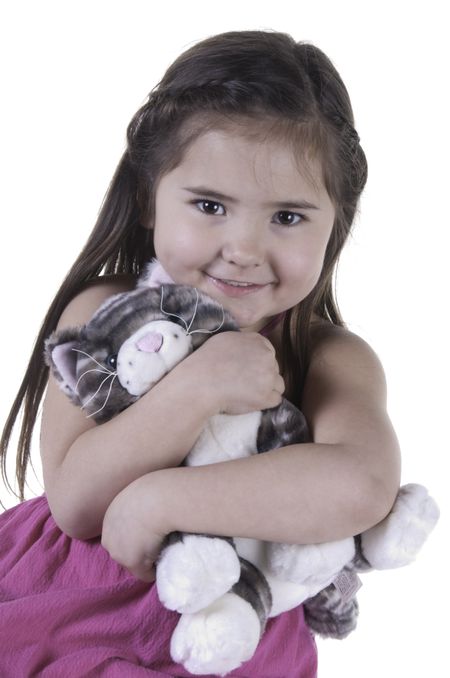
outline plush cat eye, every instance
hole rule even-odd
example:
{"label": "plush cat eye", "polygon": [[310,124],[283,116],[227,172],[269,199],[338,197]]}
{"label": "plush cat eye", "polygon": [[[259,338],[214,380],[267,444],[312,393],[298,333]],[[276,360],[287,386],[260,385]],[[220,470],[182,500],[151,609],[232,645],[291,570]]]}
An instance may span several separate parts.
{"label": "plush cat eye", "polygon": [[117,365],[117,353],[113,354],[111,354],[106,358],[105,363],[108,367],[112,369],[116,369]]}

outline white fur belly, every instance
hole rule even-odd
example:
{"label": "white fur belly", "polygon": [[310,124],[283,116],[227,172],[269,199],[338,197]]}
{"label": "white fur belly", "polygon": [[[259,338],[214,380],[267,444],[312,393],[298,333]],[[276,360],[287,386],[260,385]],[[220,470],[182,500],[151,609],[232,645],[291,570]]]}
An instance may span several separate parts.
{"label": "white fur belly", "polygon": [[189,466],[197,466],[251,456],[257,452],[256,445],[258,432],[262,415],[260,410],[246,414],[240,415],[229,415],[219,414],[210,418],[187,457],[185,462]]}
{"label": "white fur belly", "polygon": [[245,538],[235,538],[234,540],[238,554],[243,558],[247,560],[257,567],[265,576],[270,586],[272,597],[272,605],[269,617],[273,617],[296,607],[311,596],[310,587],[303,584],[295,583],[281,579],[271,573],[268,563],[266,543],[258,540]]}

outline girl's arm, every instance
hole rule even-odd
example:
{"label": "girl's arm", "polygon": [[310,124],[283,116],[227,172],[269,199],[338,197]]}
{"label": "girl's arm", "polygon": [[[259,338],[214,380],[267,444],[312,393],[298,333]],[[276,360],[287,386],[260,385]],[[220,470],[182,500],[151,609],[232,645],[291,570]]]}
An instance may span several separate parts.
{"label": "girl's arm", "polygon": [[[102,541],[114,558],[143,578],[148,578],[148,563],[144,565],[144,554],[155,553],[163,535],[175,530],[247,537],[295,543],[317,543],[355,535],[380,521],[390,511],[400,483],[400,456],[398,443],[386,410],[386,385],[383,370],[375,353],[362,339],[340,328],[334,328],[321,341],[314,353],[307,379],[302,407],[310,426],[315,443],[290,446],[244,459],[200,467],[161,470],[138,479],[118,496],[107,511]],[[120,531],[120,522],[127,525],[127,535]],[[154,535],[155,544],[150,543],[149,534]]]}
{"label": "girl's arm", "polygon": [[[179,465],[193,445],[209,417],[232,404],[243,412],[274,406],[280,402],[284,385],[279,373],[273,349],[267,340],[257,334],[245,335],[233,332],[217,335],[183,361],[138,401],[107,423],[97,425],[67,399],[51,375],[43,408],[41,435],[41,451],[45,489],[54,518],[61,529],[72,537],[86,539],[100,535],[106,509],[117,494],[136,479],[155,470]],[[130,289],[134,286],[134,280],[121,278],[115,282],[101,282],[81,292],[68,306],[61,317],[58,328],[85,324],[104,300],[113,294]],[[239,399],[235,386],[242,374],[246,375],[239,388]],[[250,388],[256,379],[257,389]],[[222,389],[214,388],[219,381]],[[239,351],[234,345],[239,340]]]}

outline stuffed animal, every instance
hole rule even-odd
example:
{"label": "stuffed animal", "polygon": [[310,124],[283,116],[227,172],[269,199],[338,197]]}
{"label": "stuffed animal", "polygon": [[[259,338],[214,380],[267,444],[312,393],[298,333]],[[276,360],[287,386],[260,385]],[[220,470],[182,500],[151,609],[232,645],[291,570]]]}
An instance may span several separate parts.
{"label": "stuffed animal", "polygon": [[[177,533],[168,535],[157,564],[156,585],[162,605],[182,615],[171,639],[171,657],[192,673],[224,675],[252,658],[268,619],[304,602],[305,617],[312,630],[320,635],[342,638],[355,628],[358,609],[355,595],[359,585],[356,571],[397,567],[411,563],[436,523],[440,512],[424,487],[412,484],[401,488],[391,513],[380,524],[358,536],[327,543],[302,545],[271,543],[248,539]],[[45,359],[65,394],[99,423],[106,421],[133,403],[214,333],[239,329],[232,316],[215,301],[195,288],[173,284],[156,261],[148,265],[135,290],[113,296],[105,302],[86,325],[53,333],[46,341]],[[302,413],[284,398],[278,407],[241,415],[217,414],[209,420],[184,462],[188,465],[201,465],[244,457],[285,446],[310,440],[306,421]]]}

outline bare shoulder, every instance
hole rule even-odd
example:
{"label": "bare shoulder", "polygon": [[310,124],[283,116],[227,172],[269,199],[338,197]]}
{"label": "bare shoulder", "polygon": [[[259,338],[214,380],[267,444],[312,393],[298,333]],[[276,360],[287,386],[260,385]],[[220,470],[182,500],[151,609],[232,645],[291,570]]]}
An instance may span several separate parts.
{"label": "bare shoulder", "polygon": [[64,310],[58,322],[58,329],[64,327],[82,325],[88,321],[103,302],[108,298],[116,294],[129,291],[135,287],[136,281],[136,277],[130,274],[122,274],[120,275],[114,275],[102,276],[90,281],[85,286],[80,292],[73,297]]}
{"label": "bare shoulder", "polygon": [[381,407],[386,405],[386,393],[387,389],[385,373],[379,357],[373,348],[363,338],[343,327],[324,322],[312,324],[312,348],[310,366],[308,372],[308,381],[326,380],[331,387],[334,382],[336,387],[345,388],[363,388]]}

